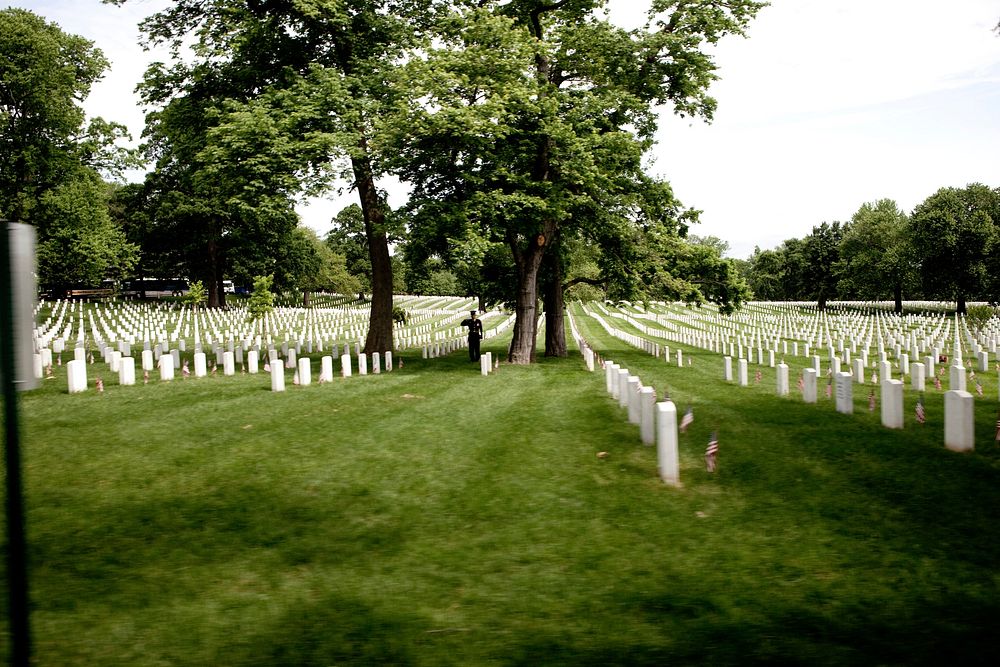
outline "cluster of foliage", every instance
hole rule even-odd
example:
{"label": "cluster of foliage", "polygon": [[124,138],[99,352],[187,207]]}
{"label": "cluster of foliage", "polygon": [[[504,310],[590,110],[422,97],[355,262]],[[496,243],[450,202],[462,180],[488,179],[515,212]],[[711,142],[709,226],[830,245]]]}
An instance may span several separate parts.
{"label": "cluster of foliage", "polygon": [[56,289],[78,283],[96,286],[104,279],[127,276],[137,260],[138,251],[112,219],[109,206],[115,187],[104,180],[119,177],[132,162],[132,154],[115,143],[128,136],[123,126],[97,118],[87,122],[80,104],[109,65],[105,57],[89,40],[63,33],[59,28],[26,9],[0,9],[0,219],[17,220],[36,225],[38,243],[38,269],[40,283]]}
{"label": "cluster of foliage", "polygon": [[[538,303],[546,311],[546,354],[565,355],[563,305],[568,289],[585,290],[608,298],[710,300],[732,310],[750,294],[741,277],[714,246],[684,239],[698,212],[684,207],[667,184],[644,171],[661,108],[710,120],[716,105],[706,90],[717,77],[709,49],[726,35],[740,35],[764,3],[747,0],[652,0],[645,26],[628,31],[609,22],[605,0],[356,0],[347,4],[336,0],[177,0],[140,24],[147,45],[167,46],[170,61],[151,64],[138,90],[149,109],[141,154],[151,167],[143,183],[108,187],[97,171],[123,162],[111,149],[122,128],[97,120],[84,132],[79,102],[108,64],[93,46],[22,10],[5,11],[3,53],[40,52],[3,70],[5,131],[25,144],[4,143],[0,213],[38,223],[48,274],[77,279],[71,246],[103,262],[86,278],[184,276],[205,286],[208,307],[225,306],[224,277],[247,285],[253,276],[272,275],[275,290],[325,290],[370,295],[371,315],[366,351],[392,349],[393,291],[464,293],[514,308],[517,316],[509,359],[520,364],[534,360]],[[300,226],[293,207],[298,197],[328,193],[347,181],[359,202],[340,213],[325,241]],[[391,211],[376,179],[390,174],[410,184],[412,195],[403,210]],[[48,115],[27,116],[8,99],[33,105],[36,96],[63,101]],[[20,72],[58,74],[53,81],[20,80]]]}
{"label": "cluster of foliage", "polygon": [[848,223],[822,223],[803,239],[790,239],[774,250],[757,250],[740,267],[758,300],[816,300],[822,309],[829,299],[894,300],[896,312],[902,312],[902,300],[930,299],[956,301],[959,312],[966,312],[967,301],[1000,302],[1000,279],[995,268],[1000,264],[1000,190],[976,183],[963,188],[943,187],[906,215],[894,201],[886,199],[862,205]]}

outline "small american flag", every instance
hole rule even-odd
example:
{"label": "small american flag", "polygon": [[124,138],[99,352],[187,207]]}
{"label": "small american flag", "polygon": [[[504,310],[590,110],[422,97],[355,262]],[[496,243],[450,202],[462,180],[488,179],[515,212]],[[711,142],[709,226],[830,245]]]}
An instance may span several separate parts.
{"label": "small american flag", "polygon": [[874,413],[876,406],[876,400],[874,390],[872,390],[869,395],[868,400],[869,411]]}
{"label": "small american flag", "polygon": [[300,379],[298,370],[297,369],[294,373],[293,378],[293,385],[299,385],[300,383]]}
{"label": "small american flag", "polygon": [[976,384],[976,391],[978,396],[982,397],[984,392],[983,387],[981,383],[977,381]]}
{"label": "small american flag", "polygon": [[683,416],[681,420],[679,428],[682,433],[686,432],[687,428],[692,424],[694,420],[693,413],[693,408],[689,406],[686,412]]}
{"label": "small american flag", "polygon": [[878,374],[873,372],[871,382],[872,380],[872,384],[878,385]]}
{"label": "small american flag", "polygon": [[97,376],[95,384],[97,392],[102,393],[104,392],[104,384],[102,378],[99,376]]}
{"label": "small american flag", "polygon": [[998,413],[998,417],[996,425],[997,427],[997,431],[995,437],[995,441],[1000,442],[1000,413]]}
{"label": "small american flag", "polygon": [[266,362],[264,366],[264,371],[268,373],[271,371],[270,364]]}
{"label": "small american flag", "polygon": [[826,391],[826,396],[828,399],[832,397],[832,383],[828,382],[826,386],[825,393]]}
{"label": "small american flag", "polygon": [[801,374],[798,378],[797,385],[798,389],[800,392],[804,392],[804,379],[802,375]]}
{"label": "small american flag", "polygon": [[706,448],[705,455],[706,466],[708,472],[715,472],[717,467],[718,440],[716,432],[713,431]]}
{"label": "small american flag", "polygon": [[976,375],[975,371],[971,369],[970,368],[970,373],[969,378],[971,379],[975,379]]}
{"label": "small american flag", "polygon": [[[404,363],[402,359],[399,359],[398,365],[397,369],[402,369],[404,365]],[[603,364],[602,367],[603,369]]]}
{"label": "small american flag", "polygon": [[926,419],[924,406],[923,401],[921,396],[917,402],[915,410],[916,421],[920,424],[924,424]]}
{"label": "small american flag", "polygon": [[935,377],[935,389],[939,391],[942,389],[942,384],[940,380],[940,377]]}
{"label": "small american flag", "polygon": [[190,375],[190,372],[187,359],[182,362],[182,376],[186,378]]}
{"label": "small american flag", "polygon": [[144,384],[148,384],[150,375],[148,370],[144,370],[143,378],[144,382]]}
{"label": "small american flag", "polygon": [[760,383],[762,378],[762,374],[760,370],[757,370],[755,374],[755,383]]}

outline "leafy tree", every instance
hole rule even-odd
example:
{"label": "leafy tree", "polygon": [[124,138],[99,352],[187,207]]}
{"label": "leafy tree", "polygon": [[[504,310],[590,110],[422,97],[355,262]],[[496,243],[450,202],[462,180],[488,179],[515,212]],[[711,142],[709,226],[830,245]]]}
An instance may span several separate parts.
{"label": "leafy tree", "polygon": [[[1000,192],[981,184],[971,184],[964,188],[942,188],[916,207],[911,216],[909,230],[926,294],[930,297],[957,301],[958,313],[965,313],[967,300],[991,291],[994,255],[998,243],[998,227],[1000,223]],[[995,301],[995,291],[990,298]]]}
{"label": "leafy tree", "polygon": [[169,74],[171,95],[183,97],[188,88],[204,81],[229,83],[229,103],[214,107],[221,112],[216,129],[209,131],[201,157],[210,167],[210,183],[240,183],[242,187],[225,192],[226,200],[239,209],[257,210],[267,205],[269,194],[317,193],[329,188],[339,177],[346,176],[358,193],[372,267],[372,304],[366,351],[392,350],[392,265],[388,245],[387,208],[384,195],[375,185],[381,166],[373,157],[372,143],[378,141],[377,120],[381,107],[392,99],[393,88],[386,86],[406,47],[420,44],[423,24],[432,18],[435,0],[368,0],[346,3],[329,0],[290,2],[259,0],[181,0],[147,20],[143,28],[152,39],[169,42],[177,53],[189,42],[193,42],[194,63],[188,66],[177,64]]}
{"label": "leafy tree", "polygon": [[283,246],[278,264],[284,280],[276,283],[280,286],[294,287],[303,293],[303,306],[310,306],[310,296],[312,292],[326,290],[344,294],[356,293],[360,288],[360,282],[356,277],[348,273],[344,256],[336,253],[325,243],[321,241],[313,230],[305,227],[299,227],[294,230],[289,243]]}
{"label": "leafy tree", "polygon": [[367,236],[365,231],[364,216],[360,206],[356,204],[351,204],[337,213],[332,222],[333,226],[326,236],[325,241],[331,250],[344,256],[347,270],[360,284],[358,291],[371,291],[371,262]]}
{"label": "leafy tree", "polygon": [[39,231],[37,254],[39,282],[61,292],[75,284],[98,286],[105,279],[122,279],[130,274],[138,258],[138,247],[129,242],[109,214],[109,187],[94,171],[84,171],[74,178],[45,191],[34,205],[33,220]]}
{"label": "leafy tree", "polygon": [[965,318],[966,322],[969,326],[977,335],[981,334],[988,323],[997,313],[996,307],[988,305],[976,305],[974,306],[968,306]]}
{"label": "leafy tree", "polygon": [[194,281],[189,284],[189,290],[184,300],[191,305],[193,309],[197,309],[198,306],[204,304],[207,299],[207,293],[203,284],[201,281]]}
{"label": "leafy tree", "polygon": [[[681,224],[677,219],[655,218],[652,193],[659,189],[642,171],[642,157],[650,147],[656,123],[655,105],[669,104],[679,113],[711,117],[716,102],[705,91],[715,77],[713,60],[701,50],[729,33],[740,33],[762,4],[745,1],[652,2],[650,25],[631,33],[611,25],[600,13],[603,1],[552,2],[543,0],[483,1],[449,14],[435,40],[407,69],[413,92],[400,113],[386,120],[394,125],[389,159],[400,175],[414,186],[409,207],[416,224],[446,225],[447,237],[486,246],[502,242],[509,250],[516,276],[515,289],[506,296],[513,301],[516,319],[508,360],[528,364],[534,357],[537,298],[544,281],[547,322],[554,334],[546,337],[547,353],[565,354],[562,313],[564,263],[558,245],[578,235],[599,238],[615,247],[627,244],[637,225],[650,223],[676,234]],[[549,262],[540,282],[543,260]]]}
{"label": "leafy tree", "polygon": [[804,239],[802,247],[804,262],[802,274],[807,295],[816,300],[818,310],[825,310],[828,299],[836,297],[841,265],[840,258],[840,251],[843,228],[839,222],[829,223],[825,222],[818,226],[814,226],[811,234]]}
{"label": "leafy tree", "polygon": [[253,289],[247,303],[248,315],[249,321],[255,322],[262,319],[272,312],[274,307],[274,295],[272,291],[273,281],[273,276],[255,276],[253,280]]}
{"label": "leafy tree", "polygon": [[0,11],[0,217],[32,223],[37,227],[40,282],[58,290],[76,283],[95,286],[105,279],[122,278],[137,261],[137,248],[128,242],[108,211],[109,185],[102,180],[100,172],[116,175],[131,162],[131,152],[117,148],[114,143],[125,135],[124,127],[96,117],[87,126],[81,104],[109,64],[103,55],[90,41],[67,33],[28,10],[10,8]]}
{"label": "leafy tree", "polygon": [[892,200],[885,199],[870,203],[866,203],[861,206],[845,229],[840,249],[843,266],[839,286],[840,291],[851,298],[878,300],[891,295],[894,300],[894,311],[901,314],[904,289],[912,289],[916,281],[915,264],[908,237],[908,218]]}

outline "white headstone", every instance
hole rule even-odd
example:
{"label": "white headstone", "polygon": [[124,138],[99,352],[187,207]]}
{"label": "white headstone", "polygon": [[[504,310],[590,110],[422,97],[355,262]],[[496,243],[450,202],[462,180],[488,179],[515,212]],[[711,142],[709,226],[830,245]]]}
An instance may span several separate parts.
{"label": "white headstone", "polygon": [[925,365],[922,363],[914,362],[910,364],[911,387],[916,391],[921,392],[925,391],[926,376],[925,373]]}
{"label": "white headstone", "polygon": [[634,424],[640,424],[641,420],[641,414],[640,395],[641,383],[638,376],[629,376],[627,379],[628,403],[627,405],[628,421]]}
{"label": "white headstone", "polygon": [[321,369],[319,379],[320,383],[333,382],[333,359],[331,355],[326,355],[321,358]]}
{"label": "white headstone", "polygon": [[741,386],[748,386],[748,373],[747,360],[742,358],[738,360],[738,384]]}
{"label": "white headstone", "polygon": [[966,380],[967,380],[965,367],[959,364],[955,364],[949,368],[950,373],[949,376],[950,379],[949,390],[966,391]]}
{"label": "white headstone", "polygon": [[640,435],[642,443],[646,445],[652,445],[655,441],[655,412],[656,398],[654,388],[645,386],[640,389]]}
{"label": "white headstone", "polygon": [[279,363],[270,363],[271,379],[271,388],[272,392],[281,392],[285,391],[285,369],[283,364]]}
{"label": "white headstone", "polygon": [[610,361],[605,361],[605,368],[606,392],[613,398],[617,398],[617,389],[618,385],[617,380],[617,375],[618,365]]}
{"label": "white headstone", "polygon": [[393,369],[393,356],[391,351],[385,351],[385,363],[387,372],[391,372]]}
{"label": "white headstone", "polygon": [[865,384],[865,369],[861,358],[855,358],[853,362],[853,371],[854,381],[858,384]]}
{"label": "white headstone", "polygon": [[143,350],[141,355],[142,363],[142,369],[145,371],[150,371],[154,369],[154,356],[152,350]]}
{"label": "white headstone", "polygon": [[196,352],[194,355],[194,373],[195,377],[205,377],[207,374],[207,361],[205,353],[201,352]]}
{"label": "white headstone", "polygon": [[159,361],[159,365],[160,379],[164,381],[171,381],[174,377],[174,360],[172,355],[168,354],[162,354]]}
{"label": "white headstone", "polygon": [[834,389],[836,397],[836,411],[845,414],[853,414],[853,391],[851,374],[844,372],[834,374]]}
{"label": "white headstone", "polygon": [[629,398],[628,389],[628,381],[629,373],[628,369],[618,368],[618,398],[619,406],[623,408],[627,407]]}
{"label": "white headstone", "polygon": [[367,354],[362,352],[358,354],[358,369],[359,375],[367,375],[368,368],[367,361],[368,361]]}
{"label": "white headstone", "polygon": [[311,384],[311,361],[309,357],[303,357],[298,360],[298,368],[299,382],[301,386],[307,386]]}
{"label": "white headstone", "polygon": [[724,359],[724,380],[730,382],[733,380],[732,357],[726,356]]}
{"label": "white headstone", "polygon": [[680,486],[679,471],[677,411],[674,403],[668,400],[656,404],[657,459],[660,477],[667,484],[674,486]]}
{"label": "white headstone", "polygon": [[777,365],[776,382],[776,391],[779,396],[785,396],[789,394],[789,367],[783,361]]}
{"label": "white headstone", "polygon": [[898,429],[903,429],[903,384],[902,380],[890,379],[881,383],[881,421],[883,426],[887,428]]}
{"label": "white headstone", "polygon": [[373,374],[381,374],[381,354],[378,352],[374,352],[372,355],[372,368]]}
{"label": "white headstone", "polygon": [[235,374],[235,362],[234,353],[230,351],[226,351],[223,355],[223,367],[224,375],[231,376]]}
{"label": "white headstone", "polygon": [[814,368],[807,368],[803,370],[803,399],[805,403],[817,403],[817,378],[818,374]]}
{"label": "white headstone", "polygon": [[[289,349],[287,349],[285,366],[289,369],[293,369],[296,368],[297,361],[296,356],[296,351],[293,347]],[[287,346],[283,344],[282,348],[284,351]]]}
{"label": "white headstone", "polygon": [[247,352],[247,370],[249,374],[258,374],[259,368],[258,351],[252,349]]}
{"label": "white headstone", "polygon": [[974,428],[974,400],[972,394],[959,390],[951,390],[946,392],[944,398],[945,420],[945,444],[948,449],[958,452],[973,451],[975,439]]}
{"label": "white headstone", "polygon": [[121,358],[119,369],[119,384],[125,386],[135,385],[135,358],[126,356]]}
{"label": "white headstone", "polygon": [[67,363],[67,373],[68,389],[69,393],[78,393],[87,390],[87,382],[86,361],[75,359]]}
{"label": "white headstone", "polygon": [[345,352],[341,357],[341,371],[343,377],[351,377],[352,373],[352,360],[350,354]]}

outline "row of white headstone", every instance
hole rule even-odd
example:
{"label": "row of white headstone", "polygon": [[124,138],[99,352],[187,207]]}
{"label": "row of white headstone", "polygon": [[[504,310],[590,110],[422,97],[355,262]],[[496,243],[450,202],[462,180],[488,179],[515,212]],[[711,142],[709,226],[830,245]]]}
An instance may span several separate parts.
{"label": "row of white headstone", "polygon": [[[295,361],[293,356],[286,362],[282,362],[276,349],[270,349],[265,367],[270,373],[272,391],[284,391],[286,369],[295,368],[295,383],[308,386],[312,380],[311,359],[307,356]],[[76,358],[67,363],[67,380],[69,393],[78,393],[88,390],[87,364],[81,348],[77,348]],[[136,384],[136,359],[114,351],[109,370],[118,374],[119,385],[127,386]],[[179,369],[176,363],[175,349],[169,354],[163,354],[156,363],[161,381],[172,381]],[[383,358],[386,372],[393,370],[393,358],[391,350],[383,354],[376,352],[371,355],[372,374],[381,374]],[[321,367],[318,379],[320,384],[334,380],[333,357],[328,355],[321,358]],[[197,352],[193,358],[194,366],[193,375],[197,378],[208,376],[206,353]],[[260,373],[260,361],[257,350],[251,350],[247,352],[246,371],[250,374]],[[223,355],[223,374],[229,376],[235,375],[235,354],[227,350]],[[353,373],[352,356],[346,352],[340,358],[342,377],[351,377]],[[369,355],[360,352],[357,356],[358,375],[367,375]],[[145,350],[142,358],[143,370],[152,370],[152,352]],[[39,371],[40,355],[36,355],[36,375]]]}
{"label": "row of white headstone", "polygon": [[[965,391],[965,367],[956,365],[951,367],[951,389],[944,394],[944,441],[947,448],[960,452],[974,450],[974,399],[971,393]],[[903,381],[891,378],[891,364],[883,360],[880,367],[880,416],[882,425],[887,428],[902,429],[904,425]],[[853,373],[838,370],[832,373],[836,411],[845,414],[852,414],[854,409],[852,387],[856,380]],[[804,368],[802,375],[802,394],[804,402],[817,404],[817,391],[818,367]],[[776,379],[776,394],[786,397],[789,393],[789,368],[783,361],[777,366]],[[914,363],[911,372],[914,390],[923,391],[923,364]],[[748,371],[746,359],[738,359],[738,385],[748,386]],[[727,356],[724,360],[723,378],[727,381],[733,381],[732,358]]]}
{"label": "row of white headstone", "polygon": [[645,445],[656,444],[658,472],[664,483],[674,486],[680,486],[677,409],[674,403],[668,399],[657,403],[654,387],[644,386],[639,377],[607,359],[604,364],[606,391],[612,398],[617,400],[620,407],[626,410],[629,422],[639,426],[641,443]]}

